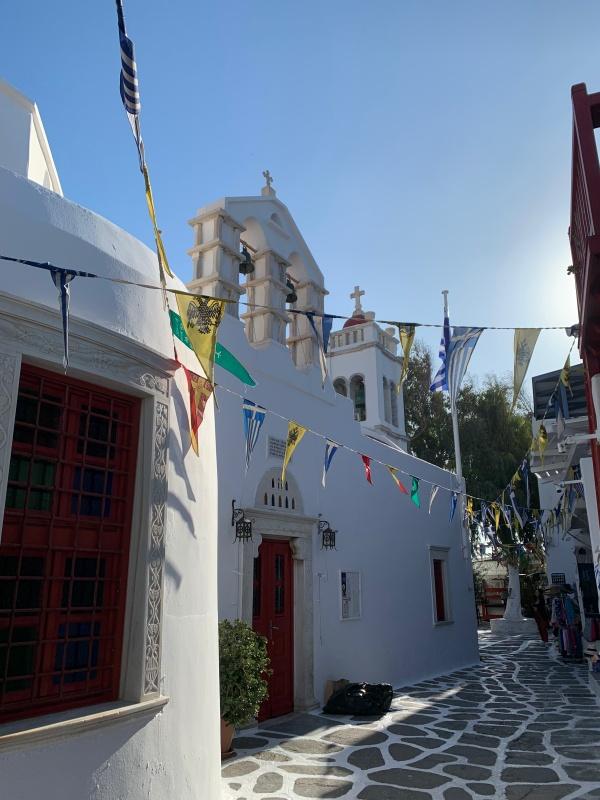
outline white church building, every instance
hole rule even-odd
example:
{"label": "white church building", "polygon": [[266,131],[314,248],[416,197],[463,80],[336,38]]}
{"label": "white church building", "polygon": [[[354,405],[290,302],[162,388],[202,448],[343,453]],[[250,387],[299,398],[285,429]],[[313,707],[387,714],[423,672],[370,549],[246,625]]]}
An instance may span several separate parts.
{"label": "white church building", "polygon": [[[69,368],[63,369],[63,334],[56,289],[47,271],[0,260],[0,661],[0,792],[11,800],[172,797],[183,800],[219,798],[219,705],[217,619],[243,618],[268,637],[273,671],[261,719],[317,706],[328,681],[342,678],[404,684],[478,662],[470,555],[464,546],[459,512],[449,521],[449,491],[457,488],[455,476],[407,454],[402,395],[396,392],[401,364],[393,328],[381,328],[361,305],[361,291],[355,288],[353,318],[330,336],[327,380],[322,384],[318,344],[307,318],[289,309],[324,312],[325,279],[286,206],[278,199],[269,179],[259,196],[223,198],[203,207],[192,220],[192,290],[233,300],[219,328],[218,341],[244,365],[257,383],[251,388],[217,365],[215,372],[217,406],[209,401],[199,435],[199,458],[191,451],[188,427],[189,401],[186,380],[173,357],[173,341],[160,293],[98,279],[75,278],[71,286]],[[148,247],[100,216],[65,199],[36,105],[0,82],[0,254],[147,284],[157,284],[157,257]],[[247,469],[244,451],[243,400],[261,404],[267,414]],[[395,467],[421,480],[421,508],[400,492],[384,465]],[[282,483],[282,462],[289,419],[309,429],[295,451]],[[252,541],[234,541],[232,502],[252,521]],[[340,445],[322,486],[325,437]],[[322,549],[321,530],[336,529],[336,549]],[[241,276],[241,239],[251,255],[253,270]],[[443,487],[430,511],[428,480]],[[361,454],[371,458],[372,484],[367,482]]]}

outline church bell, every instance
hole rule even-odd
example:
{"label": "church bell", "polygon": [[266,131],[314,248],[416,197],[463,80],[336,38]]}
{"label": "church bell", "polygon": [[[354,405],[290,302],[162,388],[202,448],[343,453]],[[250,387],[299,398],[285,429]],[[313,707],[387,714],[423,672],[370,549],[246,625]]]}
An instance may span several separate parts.
{"label": "church bell", "polygon": [[286,279],[286,285],[290,291],[289,292],[286,297],[286,303],[292,304],[296,302],[298,298],[293,284],[289,278]]}
{"label": "church bell", "polygon": [[244,245],[241,252],[242,260],[239,265],[239,274],[247,275],[253,272],[255,268],[249,251],[245,245]]}

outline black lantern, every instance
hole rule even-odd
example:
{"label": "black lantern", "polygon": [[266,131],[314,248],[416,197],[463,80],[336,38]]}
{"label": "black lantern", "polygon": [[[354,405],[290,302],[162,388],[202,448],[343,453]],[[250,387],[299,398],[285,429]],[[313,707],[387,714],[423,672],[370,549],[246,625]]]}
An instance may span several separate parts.
{"label": "black lantern", "polygon": [[319,533],[321,536],[321,549],[327,550],[336,549],[336,537],[337,531],[332,529],[328,521],[326,520],[319,520],[318,527]]}
{"label": "black lantern", "polygon": [[250,253],[246,245],[243,245],[241,253],[242,259],[239,265],[239,273],[245,275],[252,273],[255,269]]}
{"label": "black lantern", "polygon": [[290,278],[287,276],[286,285],[290,291],[289,292],[286,297],[286,303],[292,304],[296,302],[298,298],[296,293],[295,288]]}
{"label": "black lantern", "polygon": [[235,526],[235,536],[234,541],[238,541],[243,542],[252,541],[252,520],[246,518],[244,509],[236,509],[235,504],[235,500],[232,500],[232,526]]}

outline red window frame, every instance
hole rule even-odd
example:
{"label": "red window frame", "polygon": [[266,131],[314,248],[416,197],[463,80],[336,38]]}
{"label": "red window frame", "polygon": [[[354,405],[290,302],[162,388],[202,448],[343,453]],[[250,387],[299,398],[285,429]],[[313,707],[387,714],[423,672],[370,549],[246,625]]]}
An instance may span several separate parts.
{"label": "red window frame", "polygon": [[443,622],[447,621],[446,612],[445,581],[445,559],[433,558],[433,571],[435,598],[436,622]]}
{"label": "red window frame", "polygon": [[141,400],[29,365],[22,364],[0,551],[0,722],[113,700],[118,697]]}

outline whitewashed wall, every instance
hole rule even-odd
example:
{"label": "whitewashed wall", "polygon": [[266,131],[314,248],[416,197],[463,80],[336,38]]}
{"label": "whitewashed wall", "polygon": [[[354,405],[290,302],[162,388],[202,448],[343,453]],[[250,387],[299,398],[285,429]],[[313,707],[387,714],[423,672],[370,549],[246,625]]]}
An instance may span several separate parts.
{"label": "whitewashed wall", "polygon": [[[169,699],[162,710],[124,720],[90,724],[88,732],[67,736],[64,727],[44,734],[34,744],[1,743],[14,726],[0,726],[0,795],[11,800],[30,800],[38,796],[50,800],[105,800],[173,797],[182,800],[219,797],[219,733],[216,565],[216,462],[212,409],[207,414],[201,434],[202,459],[189,452],[186,385],[178,372],[171,384],[168,441],[168,492],[166,522],[160,694]],[[156,257],[141,243],[106,220],[4,169],[0,169],[0,250],[7,254],[148,283],[157,282]],[[111,370],[111,357],[118,366],[130,354],[152,375],[152,365],[172,358],[172,342],[159,293],[95,280],[76,279],[71,286],[72,349],[87,348],[89,360],[74,357],[73,376],[146,396],[152,380],[146,379],[134,387],[133,372]],[[24,351],[38,363],[61,371],[62,352],[56,346],[56,330],[60,326],[55,289],[47,272],[0,261],[0,306],[22,317],[11,336],[3,333],[0,350]],[[137,473],[153,468],[153,441],[142,437]],[[27,324],[38,317],[51,322],[39,330],[34,357]],[[43,725],[43,718],[31,719],[31,727]],[[114,353],[98,355],[109,343]]]}

